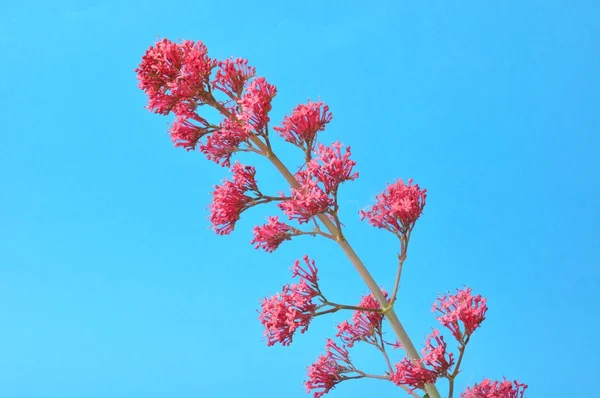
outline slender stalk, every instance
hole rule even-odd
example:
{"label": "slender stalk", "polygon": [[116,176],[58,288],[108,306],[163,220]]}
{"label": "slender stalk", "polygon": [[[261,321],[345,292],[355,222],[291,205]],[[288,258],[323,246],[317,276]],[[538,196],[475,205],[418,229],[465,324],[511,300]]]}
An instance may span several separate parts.
{"label": "slender stalk", "polygon": [[380,313],[381,309],[363,307],[347,305],[334,303],[333,302],[325,301],[325,303],[324,304],[336,307],[340,309],[351,310],[363,312],[376,312]]}
{"label": "slender stalk", "polygon": [[[419,361],[420,357],[418,352],[401,323],[394,310],[393,305],[390,305],[378,286],[376,282],[363,263],[343,235],[340,229],[324,214],[318,214],[317,217],[335,239],[338,244],[368,287],[378,302],[391,327],[402,344],[407,354],[411,359]],[[263,153],[282,175],[292,188],[296,189],[300,188],[300,185],[294,176],[282,162],[273,152],[267,140],[267,145],[256,136],[252,135],[250,139],[255,146]],[[426,384],[425,389],[430,398],[441,398],[437,389],[434,384]],[[226,117],[232,117],[231,113],[213,97],[213,101],[212,105]]]}
{"label": "slender stalk", "polygon": [[454,386],[454,381],[459,372],[459,369],[464,356],[465,349],[468,342],[469,342],[470,336],[466,336],[461,344],[459,348],[459,357],[457,361],[456,365],[452,374],[448,376],[449,384],[449,391],[448,398],[453,398]]}
{"label": "slender stalk", "polygon": [[[420,360],[419,354],[401,323],[394,310],[390,305],[378,286],[376,282],[344,236],[331,220],[325,214],[319,214],[317,217],[330,233],[335,237],[338,244],[349,259],[378,302],[396,335],[402,344],[407,354],[411,359]],[[283,176],[293,189],[298,189],[300,185],[293,175],[281,161],[272,151],[268,151],[266,145],[256,137],[252,135],[251,139],[255,145],[267,153],[267,157]],[[430,398],[441,398],[437,389],[434,384],[428,384],[424,387]]]}
{"label": "slender stalk", "polygon": [[390,301],[392,305],[395,304],[400,283],[401,276],[404,262],[405,262],[407,255],[408,244],[410,239],[410,235],[411,231],[410,230],[404,235],[399,237],[401,244],[401,252],[398,257],[398,268],[396,277],[394,285],[392,297]]}

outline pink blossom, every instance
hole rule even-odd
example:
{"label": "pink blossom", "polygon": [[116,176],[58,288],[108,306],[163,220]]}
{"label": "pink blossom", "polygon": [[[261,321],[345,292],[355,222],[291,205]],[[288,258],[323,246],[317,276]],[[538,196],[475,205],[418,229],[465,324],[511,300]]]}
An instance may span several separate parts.
{"label": "pink blossom", "polygon": [[225,180],[222,185],[216,186],[213,195],[213,202],[210,208],[210,215],[209,217],[214,229],[217,234],[224,235],[232,232],[242,212],[253,205],[256,198],[245,194],[248,192],[253,192],[260,196],[255,178],[255,168],[251,166],[245,166],[236,161],[231,170],[233,174],[233,181]]}
{"label": "pink blossom", "polygon": [[271,102],[277,92],[276,87],[268,83],[263,77],[259,77],[250,82],[239,102],[242,107],[241,119],[249,125],[245,126],[249,131],[253,129],[258,132],[264,131],[270,119],[268,115],[272,107]]}
{"label": "pink blossom", "polygon": [[450,368],[454,363],[453,353],[447,352],[447,345],[442,336],[439,335],[439,331],[435,330],[427,337],[420,361],[413,360],[407,357],[397,364],[395,373],[391,375],[391,381],[398,385],[408,385],[413,389],[423,388],[425,384],[433,384],[438,378],[447,376]]}
{"label": "pink blossom", "polygon": [[347,147],[343,156],[341,152],[342,144],[339,142],[335,142],[329,147],[321,144],[316,151],[317,157],[310,162],[309,167],[310,173],[317,180],[323,184],[324,191],[329,194],[336,192],[340,184],[346,181],[350,181],[355,179],[359,176],[357,172],[353,172],[353,168],[357,163],[350,159],[350,146]]}
{"label": "pink blossom", "polygon": [[[351,322],[345,321],[338,325],[338,333],[335,335],[340,338],[348,347],[352,347],[357,341],[365,341],[373,343],[377,343],[377,334],[381,331],[382,323],[384,315],[380,312],[368,311],[355,311],[352,318]],[[380,305],[372,294],[364,295],[358,306],[362,308],[380,309]],[[387,298],[387,291],[382,291],[386,298]]]}
{"label": "pink blossom", "polygon": [[315,180],[311,178],[309,170],[302,170],[295,175],[300,184],[299,189],[291,189],[292,193],[291,198],[278,203],[278,207],[287,215],[289,219],[297,219],[299,223],[306,223],[313,217],[318,214],[326,212],[334,202],[332,198],[326,193],[322,189]]}
{"label": "pink blossom", "polygon": [[306,168],[296,173],[295,177],[301,187],[291,189],[291,197],[278,205],[290,219],[297,219],[299,223],[306,223],[315,215],[328,212],[335,203],[335,198],[339,185],[344,182],[358,177],[358,173],[351,171],[356,163],[350,159],[350,147],[346,148],[344,156],[341,152],[342,145],[336,141],[330,148],[321,144],[316,152],[317,156],[309,162]]}
{"label": "pink blossom", "polygon": [[180,43],[175,43],[164,38],[148,49],[142,58],[141,64],[135,69],[139,82],[138,86],[149,96],[148,108],[159,114],[168,114],[178,102],[183,101],[204,103],[207,98],[209,80],[212,69],[216,66],[216,62],[209,57],[206,46],[200,42],[195,43],[187,40]]}
{"label": "pink blossom", "polygon": [[216,163],[226,167],[230,166],[231,155],[240,149],[239,148],[240,144],[248,139],[249,135],[238,122],[234,121],[228,118],[221,122],[219,129],[215,131],[207,138],[206,143],[200,146],[200,151],[204,153],[208,159],[216,162]]}
{"label": "pink blossom", "polygon": [[236,99],[240,97],[248,80],[255,76],[255,68],[251,66],[248,66],[248,61],[241,58],[218,61],[218,69],[212,84],[213,88],[221,91],[233,99]]}
{"label": "pink blossom", "polygon": [[290,345],[293,339],[293,335],[297,329],[301,328],[300,332],[303,333],[307,330],[314,313],[316,306],[312,301],[317,294],[307,283],[303,278],[298,284],[286,285],[281,292],[269,298],[265,298],[261,305],[261,310],[259,318],[261,322],[266,328],[265,333],[267,337],[267,345],[271,346],[276,343],[280,343],[285,346]]}
{"label": "pink blossom", "polygon": [[397,235],[405,234],[412,230],[416,221],[420,216],[425,205],[426,195],[426,190],[421,190],[418,185],[412,185],[412,179],[408,179],[408,186],[401,179],[395,183],[387,186],[386,190],[381,194],[377,196],[377,203],[368,211],[360,211],[362,219],[367,218],[370,224],[376,227],[385,229]]}
{"label": "pink blossom", "polygon": [[333,340],[328,339],[326,345],[326,353],[319,356],[316,362],[307,368],[308,381],[303,382],[309,394],[312,390],[320,389],[322,391],[315,391],[313,395],[316,398],[320,398],[336,386],[335,385],[346,379],[345,374],[353,371],[353,367],[350,360],[349,353],[345,346],[338,347]]}
{"label": "pink blossom", "polygon": [[253,191],[258,193],[258,187],[257,183],[255,179],[256,169],[252,166],[245,166],[237,161],[232,167],[231,170],[233,174],[233,181],[241,187],[246,191]]}
{"label": "pink blossom", "polygon": [[[447,294],[440,296],[434,304],[432,310],[440,315],[437,318],[443,326],[447,327],[458,341],[462,341],[463,336],[470,336],[481,324],[485,319],[485,315],[487,310],[486,299],[479,295],[473,296],[469,287],[462,290],[457,290],[456,295]],[[460,327],[459,322],[463,323],[464,333]]]}
{"label": "pink blossom", "polygon": [[282,137],[287,141],[302,148],[308,149],[312,149],[315,138],[317,132],[325,130],[325,125],[332,120],[332,115],[329,111],[329,107],[321,102],[312,102],[310,101],[306,104],[301,104],[296,107],[290,116],[286,116],[283,121],[281,127],[274,127],[274,130],[279,132]]}
{"label": "pink blossom", "polygon": [[437,379],[437,375],[436,371],[421,367],[419,363],[405,357],[403,360],[395,365],[396,371],[390,375],[390,380],[397,385],[409,385],[413,389],[422,388],[427,384],[433,384]]}
{"label": "pink blossom", "polygon": [[287,224],[280,222],[278,217],[268,217],[268,223],[262,226],[255,226],[253,231],[254,237],[250,244],[256,244],[255,248],[257,249],[261,248],[268,252],[273,252],[278,248],[280,244],[287,240],[291,240],[295,229]]}
{"label": "pink blossom", "polygon": [[293,335],[298,328],[302,328],[301,333],[306,331],[317,307],[312,300],[317,297],[322,297],[318,285],[317,268],[314,261],[311,261],[305,254],[304,261],[307,266],[306,270],[300,266],[300,260],[297,260],[292,268],[292,277],[300,277],[299,283],[284,286],[281,293],[263,300],[259,319],[266,329],[265,334],[268,338],[267,345],[271,346],[278,342],[285,346],[292,342]]}
{"label": "pink blossom", "polygon": [[461,395],[462,398],[523,398],[525,390],[529,387],[525,384],[517,382],[519,381],[510,382],[503,378],[503,381],[493,381],[486,379],[472,387],[467,388]]}
{"label": "pink blossom", "polygon": [[438,377],[444,377],[447,375],[450,368],[454,363],[453,353],[447,351],[447,344],[437,330],[433,330],[433,333],[428,336],[426,340],[425,347],[422,352],[422,357],[421,362],[425,365],[430,366],[436,373]]}
{"label": "pink blossom", "polygon": [[201,138],[210,132],[207,121],[193,112],[178,113],[169,131],[170,137],[175,147],[182,147],[189,151],[194,149]]}
{"label": "pink blossom", "polygon": [[318,291],[318,278],[317,274],[318,270],[315,264],[315,260],[310,260],[306,254],[303,258],[305,264],[305,268],[301,266],[301,260],[296,260],[292,268],[292,277],[299,277],[307,281],[307,283],[317,291]]}

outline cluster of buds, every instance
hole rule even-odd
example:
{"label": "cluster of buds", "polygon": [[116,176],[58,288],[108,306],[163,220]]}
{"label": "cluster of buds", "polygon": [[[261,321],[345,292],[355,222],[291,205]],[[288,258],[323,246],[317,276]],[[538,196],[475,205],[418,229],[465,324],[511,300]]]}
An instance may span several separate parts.
{"label": "cluster of buds", "polygon": [[[316,263],[306,256],[292,266],[292,277],[297,279],[294,283],[285,285],[279,293],[262,300],[258,318],[264,326],[267,345],[290,345],[297,331],[306,332],[315,317],[343,310],[354,310],[352,318],[338,325],[336,337],[339,342],[327,338],[326,350],[308,370],[307,390],[319,398],[344,380],[370,377],[390,381],[417,398],[416,389],[424,389],[430,398],[440,397],[434,383],[441,378],[446,378],[450,384],[449,398],[453,393],[453,385],[468,342],[485,318],[487,307],[485,299],[466,288],[439,298],[433,308],[441,324],[449,330],[458,343],[458,355],[449,351],[443,336],[435,329],[427,338],[420,356],[406,335],[397,331],[401,326],[393,310],[411,233],[425,206],[427,193],[410,179],[405,183],[401,179],[387,186],[370,209],[359,213],[373,226],[389,231],[399,238],[401,244],[396,282],[389,298],[387,292],[379,289],[344,237],[338,213],[338,192],[341,184],[358,178],[350,148],[336,141],[329,145],[319,143],[318,136],[333,119],[328,106],[320,101],[309,101],[294,108],[273,130],[286,142],[300,149],[303,154],[302,164],[293,175],[272,151],[269,112],[278,89],[264,78],[256,76],[256,70],[241,58],[221,60],[212,59],[203,43],[190,41],[174,42],[164,39],[148,49],[136,71],[140,87],[148,96],[148,108],[155,113],[175,116],[168,133],[175,147],[200,151],[209,160],[229,169],[233,177],[214,187],[209,219],[215,232],[221,235],[231,234],[243,212],[258,205],[274,202],[285,217],[297,227],[282,222],[279,216],[269,216],[265,225],[254,227],[252,243],[258,249],[273,252],[284,242],[301,235],[321,236],[336,241],[344,250],[371,290],[356,307],[328,301],[319,288]],[[280,171],[289,184],[289,194],[264,194],[259,188],[254,167],[231,161],[237,152],[250,152],[265,157]],[[485,380],[461,393],[462,398],[523,398],[526,384]],[[369,374],[360,370],[352,363],[349,350],[359,343],[375,346],[382,354],[387,370],[380,374]],[[400,341],[390,342],[384,340],[383,321],[386,317],[397,326],[394,330]],[[395,363],[386,347],[406,350],[406,357]],[[219,119],[213,122],[199,112],[207,107],[214,109]]]}

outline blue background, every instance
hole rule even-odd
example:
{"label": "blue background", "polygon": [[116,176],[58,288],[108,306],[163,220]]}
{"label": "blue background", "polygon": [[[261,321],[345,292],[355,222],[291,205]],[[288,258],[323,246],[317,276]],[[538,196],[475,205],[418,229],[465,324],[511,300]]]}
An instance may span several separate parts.
{"label": "blue background", "polygon": [[[335,118],[321,138],[328,144],[337,139],[351,146],[361,177],[341,190],[342,215],[349,239],[381,285],[392,287],[397,244],[392,236],[360,222],[357,211],[370,204],[387,182],[410,177],[428,190],[428,205],[414,232],[400,294],[399,315],[419,348],[436,321],[429,309],[438,293],[467,285],[488,298],[488,318],[471,341],[458,382],[459,391],[485,377],[518,379],[529,384],[528,397],[596,396],[599,359],[597,302],[600,285],[598,232],[599,212],[600,6],[594,1],[403,1],[136,2],[91,1],[9,2],[0,4],[0,396],[9,398],[232,397],[304,397],[305,368],[321,353],[325,338],[335,333],[335,322],[351,314],[320,318],[288,348],[266,348],[256,311],[260,298],[273,293],[289,280],[289,266],[306,252],[318,262],[324,291],[338,301],[356,304],[366,288],[335,244],[306,236],[286,244],[273,255],[255,251],[250,244],[252,226],[279,210],[261,207],[247,213],[231,237],[217,237],[209,228],[206,218],[211,188],[228,174],[196,153],[173,148],[166,133],[170,119],[148,113],[133,71],[147,47],[159,37],[203,40],[213,57],[243,56],[279,89],[271,116],[276,124],[298,103],[319,97],[330,105]],[[390,383],[376,380],[343,382],[330,397],[405,396],[404,392]],[[264,162],[240,158],[258,164],[258,181],[276,191],[286,188],[281,178]],[[381,357],[360,347],[353,353],[358,366],[377,373],[384,370]],[[291,166],[300,161],[300,153],[278,141],[276,148]]]}

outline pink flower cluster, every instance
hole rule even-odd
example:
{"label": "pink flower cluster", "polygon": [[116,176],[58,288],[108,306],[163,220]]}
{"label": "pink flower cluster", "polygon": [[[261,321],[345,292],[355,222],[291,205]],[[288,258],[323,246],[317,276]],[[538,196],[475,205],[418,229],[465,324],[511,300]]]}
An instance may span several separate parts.
{"label": "pink flower cluster", "polygon": [[291,344],[295,332],[299,329],[301,333],[306,332],[313,317],[317,306],[313,303],[313,299],[320,296],[317,283],[317,269],[314,263],[305,255],[304,260],[307,265],[308,270],[303,269],[300,265],[300,260],[296,261],[292,269],[294,277],[299,276],[300,280],[298,284],[284,285],[282,292],[262,300],[259,320],[265,327],[265,335],[267,339],[267,345],[271,346],[277,343],[287,346]]}
{"label": "pink flower cluster", "polygon": [[346,147],[344,155],[341,150],[342,146],[339,142],[335,142],[329,147],[321,144],[316,152],[317,156],[308,163],[305,168],[295,175],[301,187],[292,190],[291,198],[282,202],[277,206],[291,219],[297,219],[299,223],[307,223],[313,216],[329,211],[336,201],[336,194],[340,184],[356,179],[359,173],[352,171],[356,163],[350,159],[350,147]]}
{"label": "pink flower cluster", "polygon": [[[487,311],[486,299],[479,295],[471,295],[472,288],[466,288],[459,290],[454,295],[446,294],[438,298],[432,310],[440,315],[437,318],[442,324],[450,330],[457,341],[462,342],[464,338],[470,336],[481,324],[485,319],[485,315]],[[460,324],[464,327],[461,329]]]}
{"label": "pink flower cluster", "polygon": [[422,213],[426,200],[426,189],[421,190],[417,184],[413,185],[412,179],[409,179],[407,184],[400,180],[393,184],[389,185],[383,193],[377,196],[377,203],[369,210],[360,212],[362,219],[367,218],[369,223],[374,226],[380,228],[385,229],[399,236],[409,233],[413,228],[415,223]]}
{"label": "pink flower cluster", "polygon": [[[209,58],[206,46],[200,42],[185,41],[178,43],[163,39],[147,50],[140,65],[136,70],[140,88],[145,91],[149,99],[148,108],[158,113],[166,115],[172,112],[176,115],[169,133],[175,146],[191,150],[195,149],[202,138],[207,136],[206,143],[200,145],[200,151],[218,164],[229,167],[231,155],[239,150],[241,144],[248,141],[254,130],[261,135],[269,122],[268,114],[271,109],[271,101],[276,93],[276,88],[261,77],[253,79],[256,72],[254,67],[248,65],[247,60],[241,58],[219,61]],[[217,109],[226,118],[218,125],[213,125],[197,114],[196,110],[203,105],[208,105]],[[221,102],[215,99],[213,90],[219,90],[231,99],[226,102]],[[216,72],[211,82],[211,74],[216,67]]]}
{"label": "pink flower cluster", "polygon": [[528,386],[517,381],[512,382],[508,381],[504,378],[503,381],[493,381],[486,379],[472,387],[466,389],[461,395],[462,398],[524,398],[524,393]]}
{"label": "pink flower cluster", "polygon": [[320,398],[336,386],[335,385],[346,379],[343,374],[353,372],[353,367],[350,360],[349,353],[345,346],[338,346],[332,339],[328,339],[326,345],[326,353],[319,356],[316,362],[307,368],[308,380],[304,383],[308,394],[312,390],[321,389],[314,392],[314,398]]}
{"label": "pink flower cluster", "polygon": [[[261,196],[255,178],[255,168],[251,166],[245,166],[236,161],[231,170],[233,174],[232,181],[225,180],[221,186],[216,186],[213,195],[213,204],[209,207],[210,211],[209,218],[216,233],[222,235],[229,234],[234,230],[235,224],[243,211],[252,206],[256,199]],[[251,197],[245,193],[252,192],[256,195]]]}
{"label": "pink flower cluster", "polygon": [[254,237],[250,244],[256,244],[255,248],[257,249],[261,248],[268,252],[273,252],[278,248],[280,244],[287,240],[291,240],[292,236],[298,233],[296,229],[284,223],[280,222],[278,217],[275,216],[267,217],[268,223],[261,226],[255,226],[253,230]]}
{"label": "pink flower cluster", "polygon": [[195,43],[188,40],[178,43],[163,39],[148,49],[142,58],[142,62],[136,70],[139,82],[138,86],[149,96],[148,108],[159,114],[169,114],[175,105],[181,102],[187,103],[194,110],[198,102],[205,100],[210,81],[211,72],[217,63],[209,57],[206,46],[200,42]]}
{"label": "pink flower cluster", "polygon": [[256,71],[254,67],[248,65],[248,61],[241,58],[234,59],[228,59],[224,61],[218,61],[217,64],[219,68],[212,83],[212,87],[221,91],[234,100],[236,100],[240,98],[247,82],[255,76]]}
{"label": "pink flower cluster", "polygon": [[175,104],[176,112],[176,117],[169,131],[170,137],[175,147],[182,147],[189,151],[195,149],[199,140],[204,136],[210,133],[211,130],[210,125],[206,120],[198,115],[192,110],[189,109],[189,105],[185,104]]}
{"label": "pink flower cluster", "polygon": [[422,388],[427,384],[433,384],[438,378],[447,376],[450,368],[454,365],[453,353],[447,351],[447,344],[436,329],[427,337],[424,349],[422,351],[422,357],[420,362],[406,358],[396,364],[396,371],[391,376],[391,381],[398,385],[408,385],[413,389]]}
{"label": "pink flower cluster", "polygon": [[300,104],[294,109],[291,115],[285,117],[281,127],[274,127],[275,131],[279,132],[282,137],[287,141],[307,151],[311,151],[313,148],[317,132],[324,130],[326,125],[332,120],[332,115],[327,105],[320,102],[312,102],[310,101],[306,104]]}
{"label": "pink flower cluster", "polygon": [[272,108],[271,102],[277,92],[276,87],[268,83],[264,78],[260,77],[253,80],[248,86],[242,98],[239,102],[242,108],[241,120],[246,121],[247,131],[255,130],[257,132],[262,132],[267,126],[270,119],[268,115]]}
{"label": "pink flower cluster", "polygon": [[[335,336],[340,338],[348,347],[352,347],[357,342],[362,341],[377,344],[377,333],[381,332],[382,324],[384,315],[380,312],[360,311],[355,311],[351,321],[344,321],[338,325],[338,332]],[[380,307],[373,294],[368,294],[363,297],[358,307],[365,308],[379,309]],[[382,290],[387,299],[388,293]]]}
{"label": "pink flower cluster", "polygon": [[249,139],[250,135],[245,129],[243,124],[231,117],[225,119],[220,123],[219,127],[212,130],[212,134],[208,135],[205,143],[200,145],[200,151],[206,155],[207,159],[213,161],[218,164],[226,167],[230,166],[231,156],[240,149],[240,145]]}

